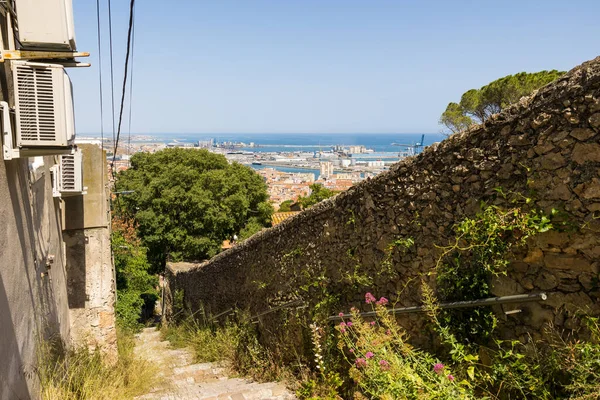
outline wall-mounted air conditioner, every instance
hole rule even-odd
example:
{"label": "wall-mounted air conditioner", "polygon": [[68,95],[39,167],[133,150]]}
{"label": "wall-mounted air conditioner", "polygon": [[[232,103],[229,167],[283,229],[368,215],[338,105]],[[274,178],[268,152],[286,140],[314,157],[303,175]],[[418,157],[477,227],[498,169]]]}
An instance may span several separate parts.
{"label": "wall-mounted air conditioner", "polygon": [[76,51],[73,17],[73,11],[72,0],[16,0],[16,7],[18,30],[18,39],[22,49],[29,50],[49,50]]}
{"label": "wall-mounted air conditioner", "polygon": [[82,154],[81,150],[76,150],[73,154],[60,156],[58,164],[51,168],[53,187],[53,197],[61,197],[85,194],[86,189],[83,185],[83,178],[82,171],[83,167],[82,162]]}
{"label": "wall-mounted air conditioner", "polygon": [[15,146],[20,147],[62,147],[73,146],[75,135],[72,90],[70,79],[61,65],[13,61],[12,66],[15,96],[16,131]]}

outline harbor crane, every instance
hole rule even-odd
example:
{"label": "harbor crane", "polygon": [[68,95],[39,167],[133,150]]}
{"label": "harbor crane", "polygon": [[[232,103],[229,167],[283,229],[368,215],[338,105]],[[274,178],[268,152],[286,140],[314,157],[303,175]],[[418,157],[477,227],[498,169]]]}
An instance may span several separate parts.
{"label": "harbor crane", "polygon": [[392,143],[393,146],[399,146],[405,148],[399,152],[399,156],[402,157],[412,156],[418,154],[423,150],[424,144],[424,137],[425,135],[423,134],[420,141],[416,143],[409,144],[397,143]]}

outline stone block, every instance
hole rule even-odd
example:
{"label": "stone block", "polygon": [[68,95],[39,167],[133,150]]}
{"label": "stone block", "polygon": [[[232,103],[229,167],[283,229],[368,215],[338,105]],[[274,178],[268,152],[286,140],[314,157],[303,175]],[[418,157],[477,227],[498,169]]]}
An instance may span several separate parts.
{"label": "stone block", "polygon": [[570,135],[580,141],[585,141],[591,138],[596,135],[596,134],[597,133],[590,129],[584,128],[576,128],[571,131]]}
{"label": "stone block", "polygon": [[545,267],[551,270],[568,270],[582,272],[594,272],[594,268],[592,263],[583,256],[571,256],[555,253],[545,253],[544,262]]}
{"label": "stone block", "polygon": [[576,143],[573,149],[571,157],[577,163],[581,165],[587,162],[600,162],[600,144],[596,143]]}
{"label": "stone block", "polygon": [[583,183],[574,188],[574,192],[581,198],[585,200],[600,199],[600,181],[598,178],[594,178],[589,182]]}
{"label": "stone block", "polygon": [[506,296],[510,295],[521,294],[525,292],[524,288],[515,280],[510,277],[506,275],[500,275],[492,279],[491,286],[491,292],[496,296]]}
{"label": "stone block", "polygon": [[544,254],[542,250],[538,248],[534,248],[530,249],[527,255],[524,259],[523,261],[528,264],[543,264]]}
{"label": "stone block", "polygon": [[537,277],[534,282],[537,287],[543,290],[549,290],[553,289],[557,287],[559,282],[556,276],[550,272],[544,269]]}
{"label": "stone block", "polygon": [[546,170],[554,170],[562,167],[566,165],[567,161],[561,154],[557,153],[551,153],[541,157],[540,162],[542,168]]}
{"label": "stone block", "polygon": [[588,120],[591,126],[595,128],[600,128],[600,113],[595,113]]}

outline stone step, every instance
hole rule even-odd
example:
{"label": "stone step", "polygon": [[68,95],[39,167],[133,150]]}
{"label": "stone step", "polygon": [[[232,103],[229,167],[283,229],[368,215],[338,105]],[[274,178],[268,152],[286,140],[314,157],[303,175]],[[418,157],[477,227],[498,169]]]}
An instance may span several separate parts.
{"label": "stone step", "polygon": [[296,398],[287,390],[283,384],[275,382],[260,383],[241,378],[228,378],[226,365],[222,363],[193,363],[193,353],[188,349],[174,349],[170,347],[169,343],[161,340],[160,332],[152,328],[146,328],[138,335],[136,347],[136,354],[156,363],[160,368],[159,374],[163,379],[163,384],[159,387],[154,388],[151,392],[137,398],[147,400],[258,400],[295,400]]}

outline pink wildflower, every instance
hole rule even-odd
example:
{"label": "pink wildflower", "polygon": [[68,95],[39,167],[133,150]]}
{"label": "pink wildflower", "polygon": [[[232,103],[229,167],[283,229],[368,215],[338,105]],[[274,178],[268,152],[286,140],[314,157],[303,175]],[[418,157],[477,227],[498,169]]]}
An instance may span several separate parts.
{"label": "pink wildflower", "polygon": [[340,330],[341,333],[346,333],[346,329],[342,327]]}
{"label": "pink wildflower", "polygon": [[381,369],[385,371],[389,370],[390,367],[389,362],[388,362],[385,360],[381,360],[379,363],[381,367]]}
{"label": "pink wildflower", "polygon": [[354,353],[354,349],[352,348],[350,348],[349,351],[350,353]]}
{"label": "pink wildflower", "polygon": [[447,377],[451,382],[455,380],[453,379],[455,379],[453,375],[449,374]]}
{"label": "pink wildflower", "polygon": [[375,326],[376,322],[375,321],[371,321],[370,324],[371,326]]}
{"label": "pink wildflower", "polygon": [[359,310],[357,308],[353,306],[354,307],[351,307],[350,311],[352,312],[356,312]]}
{"label": "pink wildflower", "polygon": [[385,297],[381,297],[377,303],[379,305],[384,305],[388,304],[389,301]]}
{"label": "pink wildflower", "polygon": [[369,353],[368,351],[365,355],[365,358],[368,359],[372,358],[374,355],[374,353],[369,351]]}
{"label": "pink wildflower", "polygon": [[363,358],[357,358],[355,361],[355,365],[360,368],[361,367],[365,367],[367,364],[366,360]]}
{"label": "pink wildflower", "polygon": [[347,322],[346,326],[347,325],[349,327],[353,325],[353,324],[351,321]]}
{"label": "pink wildflower", "polygon": [[391,335],[391,330],[389,329],[386,330],[386,335]]}
{"label": "pink wildflower", "polygon": [[338,317],[344,317],[344,313],[342,312],[341,311],[338,315],[340,316]]}
{"label": "pink wildflower", "polygon": [[445,366],[441,363],[436,363],[433,368],[434,372],[438,374],[439,374],[443,371],[444,367]]}
{"label": "pink wildflower", "polygon": [[372,303],[376,301],[376,298],[369,292],[368,291],[365,295],[365,302],[368,304]]}
{"label": "pink wildflower", "polygon": [[340,325],[340,327],[345,327],[347,324],[345,322],[341,322]]}

